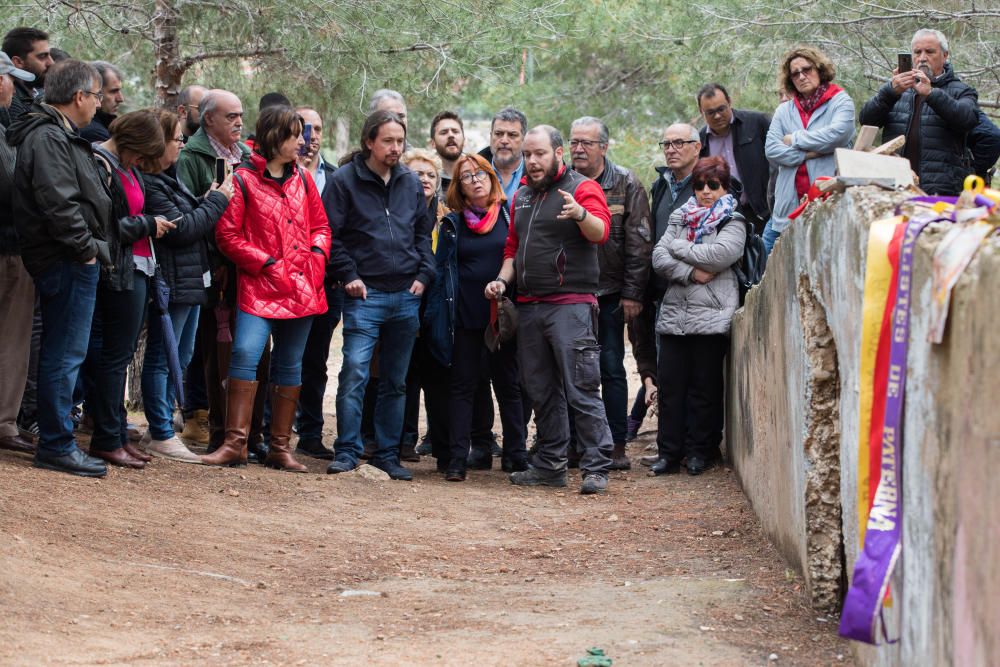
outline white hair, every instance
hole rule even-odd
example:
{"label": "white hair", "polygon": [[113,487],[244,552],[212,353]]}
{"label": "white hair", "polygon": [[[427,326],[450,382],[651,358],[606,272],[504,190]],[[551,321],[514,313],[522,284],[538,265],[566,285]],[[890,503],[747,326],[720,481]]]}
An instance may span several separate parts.
{"label": "white hair", "polygon": [[946,54],[950,53],[948,41],[944,34],[940,30],[924,28],[916,31],[911,40],[911,50],[912,52],[913,46],[918,39],[926,37],[933,37],[938,41],[942,51]]}

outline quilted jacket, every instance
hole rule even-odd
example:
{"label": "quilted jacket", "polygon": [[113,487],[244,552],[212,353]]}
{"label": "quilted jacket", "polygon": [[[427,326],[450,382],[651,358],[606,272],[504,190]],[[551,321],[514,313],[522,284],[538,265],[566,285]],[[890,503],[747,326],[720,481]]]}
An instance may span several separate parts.
{"label": "quilted jacket", "polygon": [[[915,170],[920,178],[920,187],[927,193],[937,195],[954,195],[962,190],[964,179],[972,170],[965,160],[966,136],[979,124],[977,91],[964,83],[955,75],[950,63],[946,63],[942,75],[933,80],[931,93],[926,97],[920,111],[920,161]],[[860,113],[860,122],[865,125],[883,126],[882,142],[888,142],[898,136],[907,134],[912,120],[916,95],[915,89],[906,90],[901,96],[895,93],[890,82],[883,85],[872,99],[865,104]]]}
{"label": "quilted jacket", "polygon": [[153,174],[143,174],[146,191],[145,212],[171,220],[179,219],[175,228],[154,242],[157,259],[163,276],[170,288],[170,303],[201,305],[207,304],[207,294],[203,276],[211,268],[209,250],[209,239],[214,239],[215,225],[227,207],[228,201],[220,191],[212,191],[203,199],[196,198],[181,180],[176,179],[176,168],[172,166],[164,172]]}
{"label": "quilted jacket", "polygon": [[[243,312],[269,319],[291,319],[325,313],[327,309],[324,287],[325,268],[331,242],[331,232],[321,199],[311,175],[297,168],[281,183],[264,175],[267,161],[259,154],[252,153],[249,162],[236,170],[246,189],[246,198],[241,187],[234,187],[234,195],[216,227],[216,238],[219,249],[237,266],[237,304]],[[271,258],[276,261],[265,267]]]}
{"label": "quilted jacket", "polygon": [[[670,283],[664,296],[656,324],[656,333],[663,335],[696,335],[729,334],[732,317],[739,305],[738,287],[732,266],[742,255],[746,234],[746,225],[721,222],[714,231],[705,235],[697,244],[687,241],[681,211],[677,209],[670,217],[667,230],[657,243],[652,254],[653,269]],[[695,267],[716,274],[710,282],[702,285],[691,280],[691,276]],[[741,214],[734,212],[732,220],[743,222]]]}

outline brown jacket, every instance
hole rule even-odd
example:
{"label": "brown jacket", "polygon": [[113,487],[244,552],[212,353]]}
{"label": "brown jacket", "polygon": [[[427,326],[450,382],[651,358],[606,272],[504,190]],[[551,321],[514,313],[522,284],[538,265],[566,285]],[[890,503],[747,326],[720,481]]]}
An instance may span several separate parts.
{"label": "brown jacket", "polygon": [[648,198],[644,187],[633,172],[606,159],[604,169],[597,180],[604,192],[611,215],[610,233],[607,242],[599,248],[600,275],[597,296],[619,293],[625,298],[642,302],[651,268],[651,255],[653,244]]}

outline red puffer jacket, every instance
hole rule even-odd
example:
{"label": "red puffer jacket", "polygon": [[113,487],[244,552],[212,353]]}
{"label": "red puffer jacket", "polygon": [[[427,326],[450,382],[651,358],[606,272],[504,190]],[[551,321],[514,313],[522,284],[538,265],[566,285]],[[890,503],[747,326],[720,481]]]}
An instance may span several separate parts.
{"label": "red puffer jacket", "polygon": [[[216,227],[216,238],[220,249],[238,268],[238,307],[247,313],[269,319],[292,319],[318,314],[327,310],[324,286],[325,269],[331,242],[331,230],[318,192],[310,174],[293,172],[281,186],[273,179],[263,177],[267,162],[258,153],[250,156],[251,167],[241,166],[237,171],[246,189],[246,197],[234,178],[234,195]],[[277,261],[265,269],[269,257]],[[313,247],[319,248],[323,254],[312,251]]]}

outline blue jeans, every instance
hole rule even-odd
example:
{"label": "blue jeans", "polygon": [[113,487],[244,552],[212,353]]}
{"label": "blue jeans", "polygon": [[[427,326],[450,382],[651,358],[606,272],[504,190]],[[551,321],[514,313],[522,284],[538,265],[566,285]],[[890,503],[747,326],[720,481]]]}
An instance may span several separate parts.
{"label": "blue jeans", "polygon": [[238,308],[236,316],[236,325],[229,371],[229,377],[247,381],[257,381],[257,368],[269,337],[273,334],[274,344],[272,351],[270,381],[277,386],[297,386],[301,384],[301,378],[303,351],[312,325],[313,316],[291,319],[268,319],[249,314]]}
{"label": "blue jeans", "polygon": [[333,332],[340,322],[345,294],[343,290],[326,287],[328,311],[314,318],[303,356],[302,388],[300,394],[297,430],[300,438],[321,439],[324,420],[323,415],[323,399],[327,384],[327,365]]}
{"label": "blue jeans", "polygon": [[118,449],[127,442],[127,414],[124,407],[124,396],[127,367],[134,356],[145,315],[148,293],[149,277],[136,270],[133,277],[133,289],[119,291],[99,286],[95,318],[100,318],[100,337],[96,375],[93,379],[93,391],[87,398],[88,411],[94,422],[94,431],[91,441],[91,447],[106,451]]}
{"label": "blue jeans", "polygon": [[33,279],[39,296],[42,326],[41,343],[38,362],[38,405],[37,418],[39,429],[38,451],[54,456],[61,456],[72,452],[76,446],[70,414],[73,407],[73,393],[83,361],[87,354],[91,326],[95,307],[99,270],[98,264],[82,264],[72,261],[60,261]]}
{"label": "blue jeans", "polygon": [[[150,316],[148,327],[147,342],[141,379],[144,408],[152,439],[167,440],[174,436],[173,411],[176,399],[169,373],[161,316],[157,313]],[[169,304],[168,311],[178,346],[178,355],[182,372],[189,364],[193,354],[199,316],[200,306],[187,304]]]}
{"label": "blue jeans", "polygon": [[766,224],[763,231],[762,237],[767,254],[769,255],[781,233],[780,231],[775,231],[772,226],[773,219],[769,219]]}
{"label": "blue jeans", "polygon": [[336,400],[338,435],[334,446],[337,459],[356,465],[363,450],[360,435],[363,400],[369,377],[369,366],[375,345],[381,337],[378,392],[375,410],[375,428],[377,447],[373,462],[398,461],[398,449],[404,414],[406,395],[406,376],[415,338],[419,327],[419,309],[421,298],[406,290],[388,292],[367,288],[367,300],[345,296],[343,311],[343,361]]}
{"label": "blue jeans", "polygon": [[625,356],[624,331],[625,326],[623,309],[620,305],[621,294],[612,294],[599,297],[598,342],[601,347],[600,360],[602,396],[613,443],[624,443],[627,428],[626,419],[628,404],[628,388],[624,360]]}

